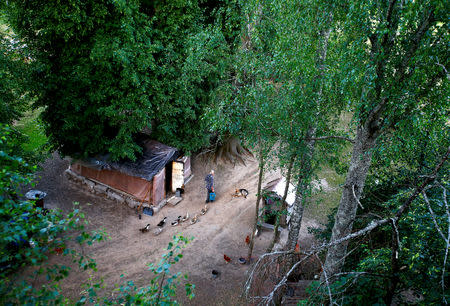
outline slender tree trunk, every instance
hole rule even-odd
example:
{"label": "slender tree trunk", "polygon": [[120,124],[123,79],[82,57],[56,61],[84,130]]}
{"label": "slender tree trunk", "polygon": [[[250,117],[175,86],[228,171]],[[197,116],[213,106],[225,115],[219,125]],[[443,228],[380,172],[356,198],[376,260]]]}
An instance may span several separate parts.
{"label": "slender tree trunk", "polygon": [[392,240],[391,245],[392,243],[391,250],[392,250],[391,257],[391,280],[389,285],[387,291],[385,298],[384,298],[386,305],[391,305],[393,297],[395,293],[398,283],[400,280],[399,276],[400,268],[398,259],[399,253],[399,247],[398,240],[399,242],[398,231],[398,220],[392,220]]}
{"label": "slender tree trunk", "polygon": [[[306,149],[300,164],[298,180],[296,188],[296,192],[292,215],[290,221],[290,228],[286,248],[290,250],[294,250],[297,243],[303,215],[305,198],[307,190],[310,185],[312,168],[311,164],[314,153],[315,140],[310,139],[315,137],[317,129],[314,122],[314,125],[308,129],[307,134]],[[325,63],[330,35],[332,30],[331,25],[333,19],[333,15],[331,12],[328,17],[329,27],[319,33],[320,45],[316,52],[317,54],[317,61],[316,65],[318,72],[317,80],[319,87],[316,99],[316,102],[319,108],[321,100],[323,99],[323,83],[322,81],[325,70]]]}
{"label": "slender tree trunk", "polygon": [[257,197],[255,213],[255,218],[253,228],[249,245],[248,255],[247,256],[248,262],[250,262],[252,253],[253,251],[255,236],[255,231],[256,233],[259,217],[259,207],[261,199],[261,193],[264,168],[264,158],[262,146],[260,143],[261,147],[260,150],[259,171],[258,186],[257,193]]}
{"label": "slender tree trunk", "polygon": [[[374,148],[376,137],[370,133],[367,125],[363,126],[360,125],[358,128],[351,160],[337,213],[335,219],[335,223],[332,232],[331,241],[341,238],[351,233],[354,219],[356,215],[359,199],[363,190],[368,171],[371,164],[372,150]],[[347,249],[348,241],[343,242],[343,243],[329,247],[324,267],[329,277],[341,271]]]}
{"label": "slender tree trunk", "polygon": [[291,177],[291,173],[295,159],[295,155],[292,155],[288,168],[287,174],[286,177],[286,184],[281,202],[281,206],[279,212],[277,213],[276,222],[274,228],[274,233],[272,241],[268,249],[267,250],[268,253],[272,251],[274,245],[278,240],[280,235],[278,230],[280,225],[286,225],[287,208],[286,199],[288,194]]}
{"label": "slender tree trunk", "polygon": [[[315,140],[306,140],[306,149],[304,154],[300,162],[298,181],[296,188],[295,200],[294,201],[292,214],[290,220],[288,240],[287,242],[286,249],[290,250],[294,250],[297,243],[303,215],[306,193],[309,187],[311,178],[312,170],[311,164],[314,151]],[[310,128],[307,133],[307,139],[315,137],[316,128]]]}
{"label": "slender tree trunk", "polygon": [[293,167],[296,157],[295,155],[292,155],[288,168],[288,170],[286,178],[286,184],[282,200],[281,207],[281,211],[284,212],[280,217],[280,224],[283,228],[287,226],[287,205],[286,201],[289,189],[289,187],[291,180],[291,176]]}

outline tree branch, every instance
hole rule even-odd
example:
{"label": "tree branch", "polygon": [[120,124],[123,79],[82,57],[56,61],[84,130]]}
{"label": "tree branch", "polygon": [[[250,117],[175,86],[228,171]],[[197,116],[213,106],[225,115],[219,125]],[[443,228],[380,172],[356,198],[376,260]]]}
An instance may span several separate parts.
{"label": "tree branch", "polygon": [[[286,283],[287,279],[294,270],[306,259],[314,255],[327,248],[357,237],[362,236],[370,232],[380,226],[392,222],[397,222],[400,218],[409,208],[411,204],[430,182],[435,178],[437,173],[447,160],[450,154],[450,146],[447,151],[443,156],[441,160],[430,175],[425,176],[425,180],[421,185],[417,187],[413,193],[399,209],[394,216],[380,220],[373,220],[364,228],[339,239],[317,247],[312,248],[308,253],[302,252],[305,257],[293,265],[291,269],[287,273],[267,296],[261,297],[257,297],[264,300],[268,304],[273,301],[273,297],[277,290]],[[254,266],[246,283],[246,293],[248,293],[253,277],[255,270],[263,258],[268,256],[293,254],[292,250],[283,252],[275,252],[262,255]],[[448,257],[449,243],[447,243],[447,248],[444,263],[445,264]],[[447,209],[449,221],[450,219],[450,209]],[[450,238],[450,220],[449,222],[449,240]],[[446,207],[448,207],[448,203],[446,203]],[[445,203],[446,201],[446,194],[445,196]]]}
{"label": "tree branch", "polygon": [[354,139],[349,138],[349,137],[333,135],[331,135],[329,136],[314,137],[306,138],[303,140],[315,140],[313,141],[321,140],[332,139],[336,139],[345,140],[350,142],[353,143],[355,142]]}
{"label": "tree branch", "polygon": [[439,170],[447,160],[450,154],[450,147],[448,147],[447,151],[442,158],[439,164],[438,164],[430,175],[426,177],[421,186],[417,187],[415,191],[411,197],[402,205],[395,215],[395,218],[400,218],[400,217],[404,212],[408,210],[412,202],[424,189],[427,185],[433,181],[436,176],[436,175]]}
{"label": "tree branch", "polygon": [[330,287],[328,277],[326,271],[326,269],[324,269],[322,261],[321,261],[319,256],[316,253],[315,255],[319,262],[321,266],[321,268],[324,274],[324,277],[327,288],[328,293],[330,301],[330,304],[333,305],[336,303],[333,301]]}
{"label": "tree branch", "polygon": [[355,190],[355,186],[353,183],[352,188],[352,190],[354,198],[357,202],[358,204],[361,208],[361,209],[365,209],[364,208],[359,200],[356,195]]}
{"label": "tree branch", "polygon": [[434,224],[436,229],[444,241],[447,242],[447,240],[443,234],[440,228],[437,223],[435,214],[431,207],[430,203],[425,191],[422,191],[423,196],[426,204],[427,204],[428,209],[430,213]]}

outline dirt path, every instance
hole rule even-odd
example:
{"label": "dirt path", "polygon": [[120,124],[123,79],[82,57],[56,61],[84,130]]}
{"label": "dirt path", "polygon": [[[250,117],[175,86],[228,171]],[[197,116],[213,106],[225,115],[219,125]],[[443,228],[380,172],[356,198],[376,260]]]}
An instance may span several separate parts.
{"label": "dirt path", "polygon": [[[236,259],[246,255],[245,237],[250,233],[255,212],[256,192],[258,170],[256,162],[248,161],[247,166],[213,165],[200,160],[192,159],[194,177],[186,186],[184,198],[176,207],[166,205],[159,213],[152,217],[145,215],[139,220],[134,210],[123,204],[118,204],[107,199],[87,192],[68,180],[63,173],[69,163],[55,155],[45,162],[36,188],[47,192],[46,208],[60,208],[67,212],[73,208],[73,202],[79,202],[79,207],[86,215],[89,222],[89,229],[104,229],[110,236],[109,240],[83,250],[97,261],[98,271],[93,278],[103,278],[106,292],[111,290],[115,284],[121,283],[120,274],[126,274],[125,279],[134,280],[137,285],[144,285],[151,277],[146,266],[149,262],[158,263],[164,250],[174,234],[180,233],[187,237],[194,237],[194,241],[188,245],[179,264],[175,265],[173,271],[188,272],[190,282],[196,285],[195,293],[196,297],[189,302],[180,295],[179,300],[189,305],[237,305],[246,303],[240,297],[248,266],[238,264]],[[205,216],[201,216],[198,224],[190,225],[186,222],[176,227],[171,227],[169,222],[160,236],[153,236],[152,232],[143,235],[137,230],[150,222],[152,230],[164,215],[170,221],[187,212],[192,216],[205,206],[204,176],[212,169],[216,170],[215,180],[217,197]],[[65,295],[77,300],[89,275],[75,269],[61,285]],[[256,240],[254,256],[262,254],[267,247],[272,236],[272,232],[264,231]],[[235,188],[246,188],[251,193],[247,199],[230,197]],[[62,256],[55,255],[50,258],[51,262],[68,263]],[[211,269],[219,270],[221,274],[219,278],[212,280]],[[233,259],[228,265],[223,258],[224,253]],[[302,236],[307,235],[305,226],[302,230]],[[266,175],[268,181],[275,177]]]}

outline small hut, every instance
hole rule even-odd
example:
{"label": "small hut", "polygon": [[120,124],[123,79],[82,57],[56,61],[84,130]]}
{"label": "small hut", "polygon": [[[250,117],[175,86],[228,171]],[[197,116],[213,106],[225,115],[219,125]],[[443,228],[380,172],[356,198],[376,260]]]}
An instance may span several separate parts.
{"label": "small hut", "polygon": [[163,144],[153,140],[147,140],[142,143],[143,153],[136,161],[127,160],[123,161],[113,162],[109,160],[109,155],[100,156],[81,161],[76,161],[70,165],[68,170],[70,174],[87,179],[95,183],[93,187],[106,194],[110,191],[114,191],[120,195],[115,198],[120,201],[117,197],[127,198],[132,197],[135,202],[144,201],[150,205],[159,206],[164,202],[167,194],[183,186],[192,176],[190,164],[190,157],[184,156],[180,156],[180,152],[175,148]]}
{"label": "small hut", "polygon": [[[285,177],[280,177],[266,184],[266,185],[263,189],[263,208],[261,212],[261,216],[263,220],[262,224],[261,222],[262,227],[273,228],[275,220],[276,213],[280,210],[281,206],[281,201],[284,194],[285,188],[287,183]],[[292,206],[294,202],[295,198],[295,186],[290,183],[288,189],[288,193],[285,202],[287,208],[288,214],[286,217],[286,223],[289,223],[290,217],[292,210]]]}

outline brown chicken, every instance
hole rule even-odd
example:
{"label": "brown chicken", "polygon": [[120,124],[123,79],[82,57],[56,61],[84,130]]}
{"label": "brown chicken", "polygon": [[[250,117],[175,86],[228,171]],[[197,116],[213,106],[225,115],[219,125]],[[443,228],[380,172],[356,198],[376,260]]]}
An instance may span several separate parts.
{"label": "brown chicken", "polygon": [[245,242],[247,245],[250,244],[250,238],[248,234],[245,239]]}
{"label": "brown chicken", "polygon": [[224,254],[224,259],[228,264],[231,260],[231,258]]}

